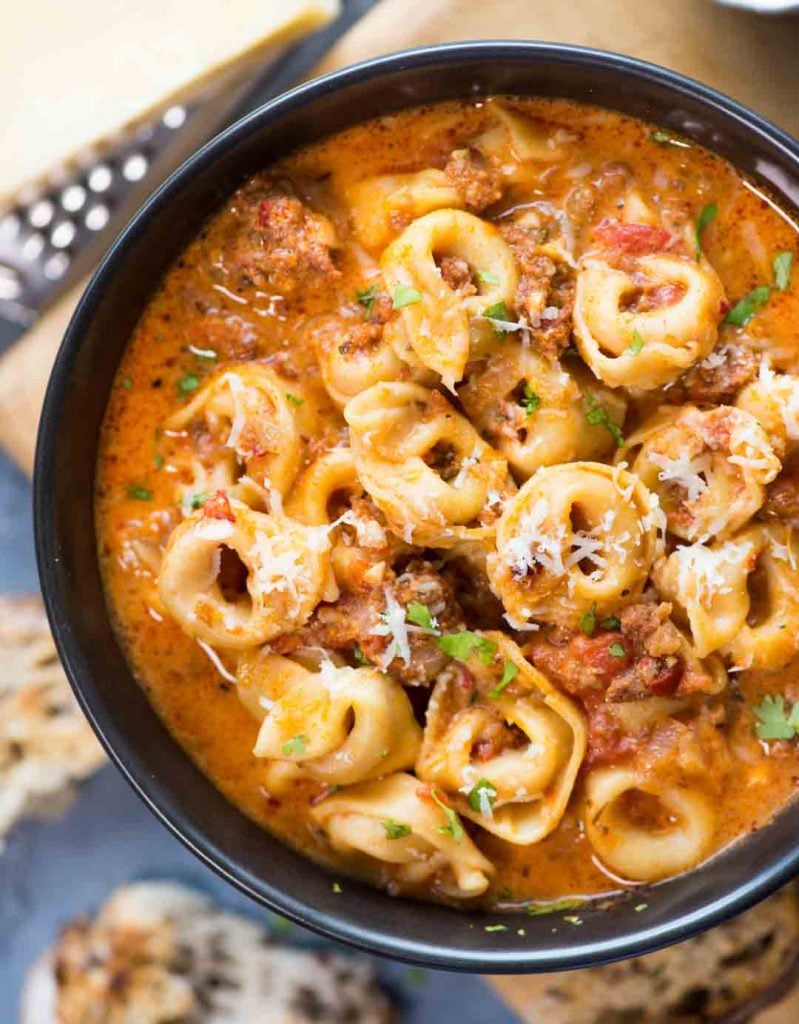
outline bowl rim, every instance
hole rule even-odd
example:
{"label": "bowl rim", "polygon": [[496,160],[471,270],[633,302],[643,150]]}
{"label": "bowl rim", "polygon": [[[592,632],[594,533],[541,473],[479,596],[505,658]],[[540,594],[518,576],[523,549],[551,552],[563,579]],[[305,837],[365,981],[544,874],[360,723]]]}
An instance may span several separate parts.
{"label": "bowl rim", "polygon": [[[147,199],[116,238],[90,280],[70,320],[52,367],[39,421],[33,483],[33,518],[37,564],[45,607],[61,661],[81,707],[117,769],[153,813],[200,861],[257,903],[318,934],[359,949],[413,964],[456,971],[507,973],[565,970],[607,963],[653,951],[686,938],[742,912],[786,883],[799,871],[799,844],[773,861],[755,866],[752,873],[712,902],[703,902],[664,923],[648,927],[642,915],[640,928],[623,931],[618,935],[580,943],[577,929],[567,952],[538,948],[527,951],[496,948],[477,952],[454,944],[446,947],[419,939],[409,940],[390,934],[390,927],[350,922],[285,892],[262,877],[256,890],[244,871],[215,851],[209,837],[171,816],[161,803],[157,779],[126,764],[124,749],[117,749],[107,737],[85,692],[77,662],[78,645],[73,637],[56,569],[57,545],[49,482],[55,451],[56,428],[70,385],[74,360],[108,283],[113,279],[128,250],[187,181],[201,174],[220,156],[274,118],[347,85],[367,81],[392,72],[487,59],[529,60],[591,68],[614,69],[633,81],[644,79],[738,122],[749,133],[778,148],[785,160],[799,168],[799,141],[765,117],[712,88],[672,70],[622,54],[581,46],[526,40],[479,40],[418,47],[372,58],[329,73],[293,88],[243,116],[197,150]],[[776,824],[774,818],[760,832]]]}

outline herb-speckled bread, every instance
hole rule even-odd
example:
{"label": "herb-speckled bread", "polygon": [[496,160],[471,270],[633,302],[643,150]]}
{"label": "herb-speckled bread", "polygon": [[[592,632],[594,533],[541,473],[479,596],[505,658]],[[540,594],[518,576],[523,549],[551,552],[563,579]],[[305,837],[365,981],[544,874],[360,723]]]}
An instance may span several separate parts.
{"label": "herb-speckled bread", "polygon": [[197,892],[169,882],[145,882],[122,887],[113,894],[94,919],[80,918],[66,927],[52,948],[30,970],[22,1000],[21,1024],[387,1024],[391,1019],[390,1005],[374,981],[373,972],[366,962],[323,953],[306,952],[274,945],[268,933],[250,919],[218,909]]}

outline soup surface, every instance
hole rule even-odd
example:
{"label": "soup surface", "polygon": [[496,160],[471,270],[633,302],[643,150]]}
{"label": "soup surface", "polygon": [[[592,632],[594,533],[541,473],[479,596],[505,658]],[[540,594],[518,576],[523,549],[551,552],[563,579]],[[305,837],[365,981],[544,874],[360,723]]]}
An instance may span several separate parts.
{"label": "soup surface", "polygon": [[294,154],[244,183],[174,263],[141,317],[118,371],[101,438],[96,501],[100,558],[114,620],[137,677],[178,742],[231,801],[301,852],[400,894],[503,907],[603,893],[681,873],[769,819],[793,794],[798,778],[799,519],[799,286],[791,282],[797,231],[790,217],[722,160],[649,124],[573,102],[498,98],[411,110],[356,127]]}

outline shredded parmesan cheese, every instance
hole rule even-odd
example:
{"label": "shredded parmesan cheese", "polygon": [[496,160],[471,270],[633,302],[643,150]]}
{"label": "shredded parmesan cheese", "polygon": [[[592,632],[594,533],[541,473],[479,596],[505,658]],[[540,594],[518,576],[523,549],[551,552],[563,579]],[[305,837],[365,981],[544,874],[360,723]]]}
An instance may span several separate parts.
{"label": "shredded parmesan cheese", "polygon": [[381,669],[385,670],[394,658],[400,657],[407,667],[411,662],[411,655],[409,641],[409,629],[406,620],[406,609],[398,603],[390,590],[385,589],[386,608],[381,617],[381,622],[370,629],[370,635],[390,637],[390,641],[378,662]]}
{"label": "shredded parmesan cheese", "polygon": [[696,457],[682,455],[675,458],[656,452],[651,452],[648,457],[652,463],[660,468],[658,479],[662,482],[673,482],[679,485],[686,493],[685,501],[689,504],[696,502],[708,489],[708,485],[706,481],[700,474],[709,470],[709,459],[707,455]]}

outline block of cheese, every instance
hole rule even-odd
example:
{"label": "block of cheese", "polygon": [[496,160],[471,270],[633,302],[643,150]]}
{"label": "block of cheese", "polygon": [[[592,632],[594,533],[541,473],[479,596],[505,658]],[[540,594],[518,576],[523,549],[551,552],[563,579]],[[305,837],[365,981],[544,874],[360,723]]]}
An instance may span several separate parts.
{"label": "block of cheese", "polygon": [[0,201],[28,183],[166,103],[180,100],[217,82],[246,73],[275,47],[323,25],[337,13],[339,0],[227,0],[222,4],[199,4],[194,0],[84,0],[72,4],[58,0],[28,0],[6,6],[2,20],[2,60],[0,64],[0,94],[3,98],[3,157],[0,161]]}

